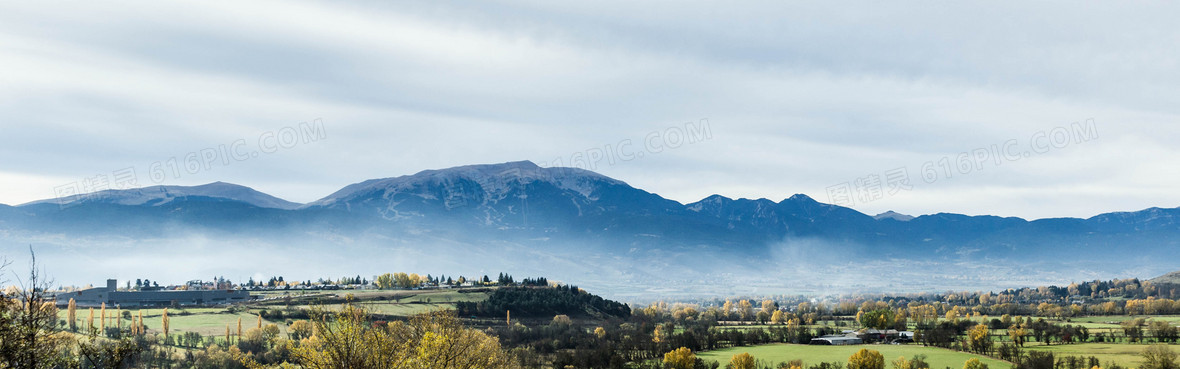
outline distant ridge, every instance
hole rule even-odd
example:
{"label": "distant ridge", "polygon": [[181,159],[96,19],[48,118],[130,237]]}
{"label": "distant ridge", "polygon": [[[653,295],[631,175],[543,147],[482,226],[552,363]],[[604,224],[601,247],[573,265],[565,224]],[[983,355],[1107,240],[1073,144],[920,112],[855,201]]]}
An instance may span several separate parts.
{"label": "distant ridge", "polygon": [[823,203],[800,193],[779,201],[712,196],[686,205],[592,171],[574,168],[544,167],[525,161],[424,170],[411,175],[367,180],[346,186],[319,200],[300,205],[239,185],[219,182],[198,186],[157,186],[38,201],[13,208],[0,208],[0,230],[73,234],[165,237],[167,226],[254,235],[268,232],[281,235],[294,233],[381,235],[388,238],[423,237],[471,242],[536,242],[559,250],[574,244],[596,252],[640,252],[644,250],[709,250],[744,257],[779,252],[789,240],[820,242],[816,255],[802,255],[788,247],[794,258],[856,255],[860,257],[965,260],[983,258],[1049,258],[1059,260],[1168,260],[1180,246],[1180,208],[1159,208],[1102,214],[1089,218],[1030,219],[940,213],[915,217],[891,211],[873,216],[842,206]]}
{"label": "distant ridge", "polygon": [[229,200],[245,203],[262,208],[269,208],[289,210],[297,208],[300,204],[281,199],[248,187],[219,181],[203,185],[193,186],[153,186],[122,190],[105,190],[94,193],[75,195],[59,198],[34,201],[19,205],[19,207],[48,204],[75,206],[88,203],[99,203],[132,206],[158,206],[167,204],[179,198],[196,197],[204,197]]}
{"label": "distant ridge", "polygon": [[1153,278],[1147,281],[1156,284],[1170,283],[1171,284],[1180,284],[1180,271],[1175,271],[1163,275],[1158,277]]}
{"label": "distant ridge", "polygon": [[[157,186],[38,201],[14,207],[0,206],[0,246],[21,253],[30,243],[57,249],[63,259],[89,260],[135,253],[150,255],[171,246],[178,256],[200,247],[242,255],[268,246],[270,251],[316,266],[337,254],[372,263],[435,264],[457,271],[481,265],[566,278],[593,279],[632,291],[649,291],[655,279],[670,278],[686,290],[700,291],[701,281],[716,277],[749,283],[772,273],[775,283],[806,287],[820,294],[836,285],[908,286],[914,289],[967,288],[966,279],[974,289],[1049,284],[1079,277],[1078,270],[1115,274],[1132,266],[1153,271],[1175,270],[1175,250],[1180,249],[1180,208],[1159,208],[1103,214],[1088,218],[1028,219],[940,213],[914,217],[890,211],[874,216],[797,193],[782,200],[731,198],[716,194],[686,205],[589,170],[540,166],[526,161],[425,170],[409,175],[359,181],[309,204],[297,204],[239,185],[218,182],[199,186]],[[93,264],[78,264],[79,273]]]}

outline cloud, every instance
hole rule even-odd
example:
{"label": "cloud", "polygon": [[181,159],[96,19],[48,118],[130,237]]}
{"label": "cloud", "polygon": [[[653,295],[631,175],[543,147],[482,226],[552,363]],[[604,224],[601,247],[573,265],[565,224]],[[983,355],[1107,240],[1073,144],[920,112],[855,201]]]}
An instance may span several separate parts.
{"label": "cloud", "polygon": [[294,201],[312,201],[352,182],[462,164],[552,159],[708,117],[715,138],[655,155],[597,168],[602,173],[686,203],[717,192],[731,197],[780,198],[803,192],[823,201],[826,186],[903,166],[916,169],[926,162],[1094,117],[1100,128],[1098,140],[854,207],[863,211],[994,213],[1027,217],[1094,215],[1101,212],[1180,204],[1180,194],[1160,190],[1160,178],[1178,178],[1177,163],[1177,55],[1158,41],[1176,39],[1173,4],[1139,4],[1135,7],[1067,4],[933,4],[893,7],[867,2],[842,6],[766,2],[741,5],[715,3],[665,4],[619,2],[590,5],[537,2],[459,3],[206,2],[189,4],[141,2],[125,6],[6,4],[0,7],[0,107],[5,112],[0,139],[0,171],[14,179],[0,186],[0,203],[22,203],[52,192],[40,178],[79,179],[134,166],[145,180],[149,165],[322,117],[328,139],[193,174],[167,177],[164,184],[239,183]]}

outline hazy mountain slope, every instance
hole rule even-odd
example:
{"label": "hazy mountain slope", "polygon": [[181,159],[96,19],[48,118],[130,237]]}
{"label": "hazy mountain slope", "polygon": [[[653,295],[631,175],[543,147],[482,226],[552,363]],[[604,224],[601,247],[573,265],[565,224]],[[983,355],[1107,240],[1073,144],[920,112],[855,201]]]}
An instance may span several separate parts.
{"label": "hazy mountain slope", "polygon": [[1180,271],[1175,271],[1151,279],[1147,282],[1158,284],[1168,283],[1173,284],[1180,284]]}
{"label": "hazy mountain slope", "polygon": [[[1169,270],[1180,241],[1180,209],[1157,208],[1099,215],[1088,219],[1063,218],[1028,221],[1020,218],[939,213],[914,217],[896,215],[873,217],[848,208],[819,202],[800,194],[776,202],[768,199],[731,199],[717,194],[685,205],[590,171],[568,168],[541,168],[529,161],[422,171],[411,175],[358,182],[310,204],[298,205],[241,186],[219,183],[193,187],[161,186],[30,203],[16,207],[0,206],[0,246],[22,247],[42,243],[62,248],[63,255],[89,255],[111,247],[128,250],[152,249],[162,244],[183,250],[190,244],[215,244],[220,253],[263,248],[308,259],[345,253],[348,261],[416,265],[478,265],[542,271],[554,276],[573,272],[580,278],[592,278],[601,270],[613,271],[602,280],[634,287],[654,278],[671,278],[693,286],[708,275],[760,284],[768,275],[823,287],[823,275],[840,274],[844,285],[875,281],[914,287],[975,280],[981,287],[1019,280],[1013,284],[1050,283],[1064,275],[1109,277],[1111,272]],[[872,278],[852,276],[872,270]]]}
{"label": "hazy mountain slope", "polygon": [[1180,237],[1180,209],[1151,208],[1141,211],[1104,214],[1087,219],[1066,218],[1029,221],[1023,219],[941,213],[900,219],[894,216],[876,218],[845,207],[821,203],[804,195],[795,195],[778,202],[765,199],[731,199],[717,194],[687,205],[629,186],[624,182],[581,169],[540,167],[526,161],[422,171],[412,175],[370,180],[354,184],[302,207],[246,187],[219,182],[195,187],[159,186],[39,201],[12,208],[0,208],[0,218],[9,226],[57,232],[123,232],[159,230],[167,226],[192,227],[236,232],[300,230],[368,232],[396,236],[405,232],[468,240],[523,240],[584,241],[611,248],[691,247],[700,245],[756,254],[768,244],[788,239],[819,239],[849,245],[863,245],[857,251],[881,257],[961,257],[965,255],[1008,257],[1018,254],[1039,255],[1068,247],[1088,252],[1121,245],[1141,247],[1151,242],[1170,243]]}
{"label": "hazy mountain slope", "polygon": [[198,186],[155,186],[123,190],[106,190],[95,193],[78,195],[55,199],[40,200],[20,205],[22,207],[45,204],[49,204],[62,207],[69,207],[87,204],[107,204],[133,206],[161,206],[176,200],[188,197],[203,197],[230,200],[244,203],[263,208],[285,209],[289,210],[297,208],[301,205],[291,202],[260,192],[248,187],[222,182],[216,182]]}

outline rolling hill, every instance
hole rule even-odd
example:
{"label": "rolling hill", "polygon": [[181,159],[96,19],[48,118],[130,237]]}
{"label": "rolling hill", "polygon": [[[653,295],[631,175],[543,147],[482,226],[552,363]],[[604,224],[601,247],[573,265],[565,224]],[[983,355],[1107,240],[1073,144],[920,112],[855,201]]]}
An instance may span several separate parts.
{"label": "rolling hill", "polygon": [[1180,271],[1174,271],[1148,280],[1148,282],[1159,284],[1167,283],[1174,284],[1180,284]]}

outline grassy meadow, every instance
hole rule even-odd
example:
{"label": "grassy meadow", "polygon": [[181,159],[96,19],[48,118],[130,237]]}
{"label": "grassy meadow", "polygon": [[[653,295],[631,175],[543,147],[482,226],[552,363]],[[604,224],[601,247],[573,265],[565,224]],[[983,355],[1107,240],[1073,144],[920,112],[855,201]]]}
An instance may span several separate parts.
{"label": "grassy meadow", "polygon": [[[487,298],[486,292],[461,293],[455,290],[439,290],[349,291],[343,290],[326,292],[270,291],[260,294],[261,300],[246,304],[235,312],[223,307],[189,307],[169,308],[170,334],[181,334],[187,332],[195,332],[205,336],[224,337],[226,326],[235,333],[239,318],[245,331],[258,325],[258,313],[262,310],[303,310],[319,307],[331,310],[339,309],[343,303],[321,303],[321,301],[344,301],[350,295],[357,304],[366,307],[371,314],[396,318],[429,312],[453,309],[457,301],[479,301]],[[162,308],[141,308],[121,309],[138,318],[141,309],[149,333],[162,333]],[[107,313],[108,317],[107,326],[113,326],[117,323],[127,328],[131,323],[130,319],[116,320],[115,316],[121,311],[108,306]],[[78,308],[76,313],[78,329],[84,329],[89,315],[89,308]],[[286,319],[264,320],[263,324],[276,324],[285,335],[287,331]],[[94,308],[95,326],[100,325],[101,316],[100,309]],[[63,320],[69,318],[66,309],[58,309],[59,318]]]}
{"label": "grassy meadow", "polygon": [[745,352],[757,359],[773,363],[784,362],[797,359],[803,360],[805,366],[825,362],[847,363],[849,357],[862,348],[879,351],[883,356],[887,364],[899,357],[911,358],[916,355],[925,355],[932,368],[962,368],[965,361],[971,358],[977,358],[992,368],[1009,368],[1011,363],[987,357],[939,348],[916,345],[854,345],[840,346],[783,344],[771,344],[756,346],[736,347],[698,353],[699,358],[718,362],[725,365],[733,355]]}
{"label": "grassy meadow", "polygon": [[[1079,344],[1041,346],[1029,346],[1025,349],[1032,351],[1047,351],[1058,355],[1088,357],[1093,356],[1099,359],[1104,366],[1112,362],[1124,367],[1135,368],[1142,366],[1143,360],[1140,354],[1149,345],[1143,344],[1128,344],[1122,343],[1118,344],[1102,343],[1081,343]],[[1180,351],[1180,347],[1171,344],[1174,350]]]}

